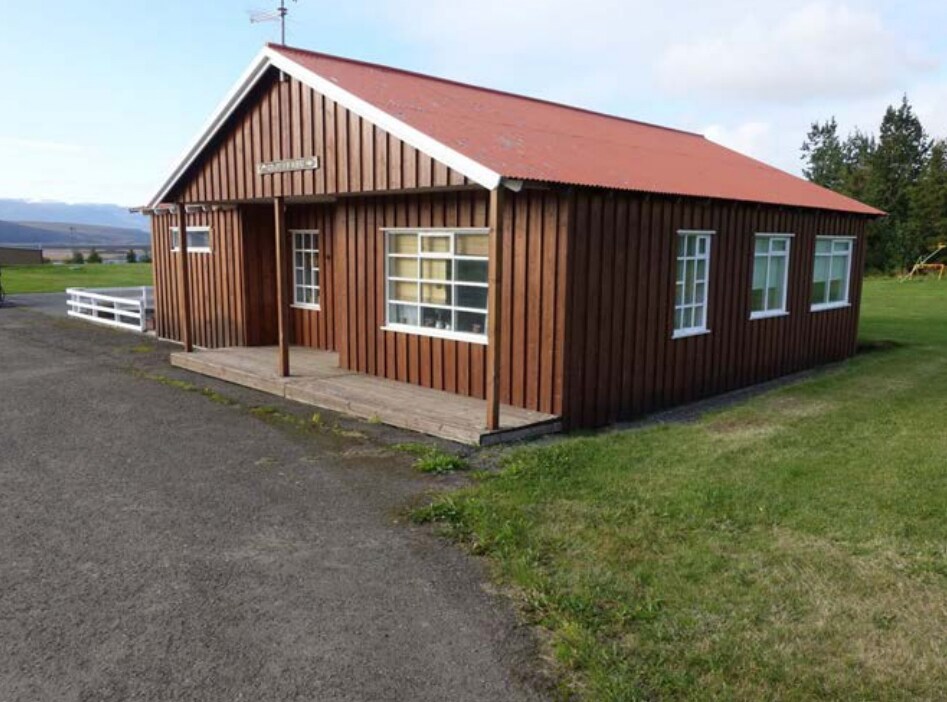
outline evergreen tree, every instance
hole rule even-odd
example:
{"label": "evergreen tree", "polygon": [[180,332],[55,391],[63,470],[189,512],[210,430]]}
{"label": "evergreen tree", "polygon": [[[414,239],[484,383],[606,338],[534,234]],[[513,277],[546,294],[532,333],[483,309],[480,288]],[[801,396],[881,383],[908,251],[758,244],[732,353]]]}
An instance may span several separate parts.
{"label": "evergreen tree", "polygon": [[135,263],[137,260],[137,256],[134,250],[130,249],[126,254],[126,263]]}
{"label": "evergreen tree", "polygon": [[871,165],[877,146],[874,136],[857,130],[851,133],[842,145],[844,168],[844,181],[840,192],[856,199],[864,200],[868,198],[867,190],[871,172]]}
{"label": "evergreen tree", "polygon": [[813,122],[802,146],[802,159],[805,163],[803,170],[805,177],[811,181],[828,188],[838,191],[844,189],[846,164],[843,146],[838,137],[838,127],[836,119],[833,117],[824,123]]}
{"label": "evergreen tree", "polygon": [[909,192],[909,216],[906,241],[913,253],[915,259],[928,253],[941,243],[947,243],[947,141],[941,140],[933,144],[928,158],[916,182]]}
{"label": "evergreen tree", "polygon": [[932,150],[932,143],[905,95],[899,106],[889,106],[882,120],[878,136],[855,130],[844,141],[839,138],[836,120],[813,124],[802,147],[805,176],[814,182],[865,202],[886,211],[888,216],[872,223],[869,228],[866,261],[869,269],[889,271],[909,265],[936,239],[944,237],[942,207],[947,199],[947,147],[942,141]]}
{"label": "evergreen tree", "polygon": [[899,107],[889,106],[882,121],[876,150],[871,158],[871,168],[866,187],[867,202],[886,211],[889,216],[872,227],[869,236],[868,265],[873,268],[889,270],[907,265],[916,258],[917,252],[910,230],[910,193],[924,167],[932,144],[905,95]]}
{"label": "evergreen tree", "polygon": [[102,263],[102,259],[100,255],[94,247],[93,247],[90,253],[86,258],[86,262],[90,264],[97,264]]}

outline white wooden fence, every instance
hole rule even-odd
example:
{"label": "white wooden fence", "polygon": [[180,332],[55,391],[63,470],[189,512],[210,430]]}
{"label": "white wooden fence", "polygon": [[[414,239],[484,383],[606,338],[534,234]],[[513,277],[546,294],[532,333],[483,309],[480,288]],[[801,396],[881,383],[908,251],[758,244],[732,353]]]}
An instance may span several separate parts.
{"label": "white wooden fence", "polygon": [[142,287],[97,289],[71,288],[67,289],[67,315],[100,324],[141,332],[148,330],[148,321],[154,310],[153,295],[153,288],[149,286]]}

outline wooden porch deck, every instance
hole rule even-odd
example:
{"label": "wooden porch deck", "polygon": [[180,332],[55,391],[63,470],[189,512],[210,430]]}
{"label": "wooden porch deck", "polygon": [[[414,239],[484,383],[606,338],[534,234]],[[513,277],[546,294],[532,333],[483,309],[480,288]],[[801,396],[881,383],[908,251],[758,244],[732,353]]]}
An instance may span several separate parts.
{"label": "wooden porch deck", "polygon": [[338,366],[338,354],[304,347],[292,347],[290,351],[290,378],[281,378],[276,373],[277,349],[272,347],[238,347],[171,354],[171,364],[175,366],[303,403],[467,444],[486,445],[529,438],[561,430],[561,421],[557,416],[505,405],[500,408],[500,429],[491,432],[485,429],[486,401],[349,371]]}

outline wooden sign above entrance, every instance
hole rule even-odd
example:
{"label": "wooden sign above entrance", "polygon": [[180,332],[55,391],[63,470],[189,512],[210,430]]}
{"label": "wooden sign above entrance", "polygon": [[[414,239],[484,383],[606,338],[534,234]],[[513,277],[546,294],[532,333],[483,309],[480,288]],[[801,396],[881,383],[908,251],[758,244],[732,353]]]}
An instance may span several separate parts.
{"label": "wooden sign above entrance", "polygon": [[318,157],[308,157],[275,161],[267,162],[262,162],[257,165],[257,175],[264,175],[318,169],[319,165]]}

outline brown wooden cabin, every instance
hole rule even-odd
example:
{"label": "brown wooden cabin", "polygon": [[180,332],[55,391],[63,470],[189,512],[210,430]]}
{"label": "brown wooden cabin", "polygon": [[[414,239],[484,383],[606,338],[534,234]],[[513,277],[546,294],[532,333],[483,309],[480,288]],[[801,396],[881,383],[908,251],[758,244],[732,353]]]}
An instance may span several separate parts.
{"label": "brown wooden cabin", "polygon": [[[279,371],[285,373],[285,348],[290,344],[337,351],[342,368],[487,400],[486,424],[495,423],[498,402],[558,415],[566,428],[600,426],[845,358],[855,353],[867,223],[878,211],[724,148],[694,134],[327,55],[270,45],[253,62],[145,211],[151,213],[158,336],[206,348],[281,345]],[[172,228],[180,225],[185,211],[186,257]]]}

